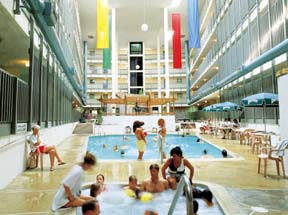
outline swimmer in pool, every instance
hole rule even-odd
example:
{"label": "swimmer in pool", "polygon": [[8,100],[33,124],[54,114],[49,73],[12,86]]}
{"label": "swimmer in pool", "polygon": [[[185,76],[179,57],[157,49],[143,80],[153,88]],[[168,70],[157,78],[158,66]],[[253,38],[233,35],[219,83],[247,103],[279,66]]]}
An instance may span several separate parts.
{"label": "swimmer in pool", "polygon": [[158,215],[158,212],[157,211],[147,210],[144,212],[144,215]]}
{"label": "swimmer in pool", "polygon": [[158,164],[151,164],[149,168],[150,172],[150,177],[144,181],[143,182],[141,186],[141,191],[146,191],[152,193],[158,193],[163,191],[166,189],[168,189],[168,183],[167,181],[163,179],[159,179],[159,169],[160,169]]}
{"label": "swimmer in pool", "polygon": [[212,158],[210,157],[212,156],[208,155],[208,152],[205,148],[202,153],[201,159],[202,158]]}
{"label": "swimmer in pool", "polygon": [[118,146],[116,145],[113,146],[113,151],[118,151]]}
{"label": "swimmer in pool", "polygon": [[[132,193],[127,192],[127,196],[128,195],[131,197],[134,197],[135,194],[135,198],[138,198],[136,199],[140,198],[139,193],[140,195],[140,188],[141,187],[137,186],[137,177],[135,175],[131,175],[130,177],[129,175],[129,182],[128,186],[124,186],[123,189],[125,191],[129,190],[128,189],[132,191]],[[132,196],[129,195],[134,195]]]}

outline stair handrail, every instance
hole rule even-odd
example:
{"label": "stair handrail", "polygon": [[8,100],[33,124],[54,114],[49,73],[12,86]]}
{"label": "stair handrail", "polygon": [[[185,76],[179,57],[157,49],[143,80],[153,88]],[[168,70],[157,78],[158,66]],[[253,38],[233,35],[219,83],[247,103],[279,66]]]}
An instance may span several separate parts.
{"label": "stair handrail", "polygon": [[168,213],[168,215],[172,215],[174,211],[176,204],[180,196],[183,192],[183,187],[186,197],[186,214],[189,215],[193,214],[193,196],[192,187],[189,179],[186,175],[182,175],[182,176],[179,183],[178,184],[177,189],[170,207]]}

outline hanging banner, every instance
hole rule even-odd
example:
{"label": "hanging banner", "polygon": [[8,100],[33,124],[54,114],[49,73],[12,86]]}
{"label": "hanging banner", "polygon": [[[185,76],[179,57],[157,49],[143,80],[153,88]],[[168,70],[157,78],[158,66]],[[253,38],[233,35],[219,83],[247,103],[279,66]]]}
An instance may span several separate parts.
{"label": "hanging banner", "polygon": [[109,46],[109,41],[108,43],[109,38],[108,31],[109,26],[108,21],[108,1],[106,0],[97,0],[97,47],[95,48],[108,48]]}
{"label": "hanging banner", "polygon": [[182,62],[181,45],[181,19],[180,14],[172,14],[172,29],[174,33],[173,34],[173,68],[176,69],[181,69],[182,67]]}
{"label": "hanging banner", "polygon": [[108,36],[109,42],[108,41],[109,45],[108,48],[104,48],[103,51],[103,69],[107,69],[105,70],[111,69],[111,42],[111,16],[109,16],[109,26],[108,30],[109,38]]}
{"label": "hanging banner", "polygon": [[201,47],[200,42],[200,38],[199,21],[199,17],[198,4],[198,0],[187,0],[188,2],[188,22],[189,40],[189,48],[199,48]]}

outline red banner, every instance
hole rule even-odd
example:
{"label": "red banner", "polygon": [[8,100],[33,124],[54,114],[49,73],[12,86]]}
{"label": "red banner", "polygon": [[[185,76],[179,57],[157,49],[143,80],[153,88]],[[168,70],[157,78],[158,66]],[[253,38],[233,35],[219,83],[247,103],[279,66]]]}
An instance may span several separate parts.
{"label": "red banner", "polygon": [[173,68],[176,69],[181,69],[182,67],[182,61],[181,46],[181,25],[180,14],[172,14],[172,30],[174,31],[173,36]]}

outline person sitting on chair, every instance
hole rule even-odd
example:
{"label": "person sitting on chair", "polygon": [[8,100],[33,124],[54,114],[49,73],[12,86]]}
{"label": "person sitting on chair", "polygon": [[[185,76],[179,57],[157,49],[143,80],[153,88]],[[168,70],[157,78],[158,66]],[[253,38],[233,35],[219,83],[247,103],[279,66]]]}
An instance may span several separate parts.
{"label": "person sitting on chair", "polygon": [[49,154],[50,158],[50,171],[53,171],[54,169],[54,164],[55,156],[58,161],[58,165],[62,165],[65,164],[65,163],[59,155],[57,150],[55,146],[53,145],[48,146],[42,143],[39,133],[40,127],[41,126],[35,125],[31,128],[33,132],[29,138],[29,143],[31,151],[37,154],[38,153],[42,153]]}

